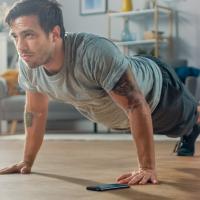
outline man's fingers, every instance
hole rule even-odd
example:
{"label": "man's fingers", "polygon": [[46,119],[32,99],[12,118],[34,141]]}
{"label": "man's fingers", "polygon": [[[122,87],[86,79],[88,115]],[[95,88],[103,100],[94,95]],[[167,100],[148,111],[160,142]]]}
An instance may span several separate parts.
{"label": "man's fingers", "polygon": [[119,181],[117,182],[124,184],[129,184],[131,182],[133,184],[137,183],[141,180],[142,176],[138,173],[140,172],[133,172],[131,173],[125,174],[123,178],[124,179],[122,179]]}
{"label": "man's fingers", "polygon": [[139,175],[132,176],[130,182],[129,180],[128,184],[131,185],[137,184],[142,180],[143,176],[142,174],[137,174]]}
{"label": "man's fingers", "polygon": [[18,164],[12,165],[12,166],[1,169],[0,170],[0,175],[5,174],[18,173],[25,174],[29,174],[31,171],[31,166],[27,165],[24,161],[20,162]]}
{"label": "man's fingers", "polygon": [[13,166],[4,168],[0,170],[0,174],[4,174],[17,173],[19,172],[19,170],[16,165]]}
{"label": "man's fingers", "polygon": [[117,178],[117,180],[118,182],[131,176],[133,174],[131,173],[127,173]]}
{"label": "man's fingers", "polygon": [[130,176],[126,178],[119,181],[117,182],[123,184],[127,184],[131,181],[132,177],[133,176]]}
{"label": "man's fingers", "polygon": [[10,168],[4,168],[0,170],[0,174],[4,174],[8,172],[6,171]]}
{"label": "man's fingers", "polygon": [[151,177],[149,175],[146,175],[146,177],[145,175],[139,183],[139,184],[143,185],[147,183],[149,182],[147,181],[151,180]]}
{"label": "man's fingers", "polygon": [[132,172],[133,173],[127,173],[118,178],[118,182],[124,184],[132,185],[139,184],[144,185],[148,183],[157,184],[158,182],[155,170],[147,169],[140,169],[140,170]]}

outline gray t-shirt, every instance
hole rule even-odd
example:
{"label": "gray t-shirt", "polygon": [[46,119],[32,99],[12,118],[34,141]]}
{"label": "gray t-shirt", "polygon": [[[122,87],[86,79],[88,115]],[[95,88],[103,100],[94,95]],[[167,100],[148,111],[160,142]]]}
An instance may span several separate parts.
{"label": "gray t-shirt", "polygon": [[128,119],[126,113],[113,102],[107,92],[111,91],[115,85],[127,68],[132,69],[134,75],[149,104],[152,111],[154,110],[159,101],[161,92],[162,82],[162,75],[157,65],[152,61],[146,58],[140,57],[130,57],[124,56],[116,46],[110,41],[104,38],[90,34],[82,33],[67,33],[65,40],[65,62],[60,72],[52,76],[47,75],[42,65],[34,69],[30,69],[22,59],[19,59],[19,83],[22,88],[26,90],[35,91],[47,94],[52,99],[72,104],[84,115],[91,120],[97,122],[101,123],[110,128],[117,129],[128,129],[129,127]]}

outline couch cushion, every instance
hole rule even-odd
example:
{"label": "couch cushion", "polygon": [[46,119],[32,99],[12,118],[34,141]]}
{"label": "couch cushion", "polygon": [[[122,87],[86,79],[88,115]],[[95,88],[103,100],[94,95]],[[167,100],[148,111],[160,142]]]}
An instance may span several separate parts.
{"label": "couch cushion", "polygon": [[[23,114],[25,102],[25,96],[23,95],[20,95],[16,96],[12,96],[0,99],[0,108],[1,116],[0,114],[1,120],[11,120],[15,119],[18,120],[22,120],[23,118]],[[85,117],[78,112],[75,108],[68,104],[52,101],[49,102],[49,107],[48,120],[74,120],[85,119]]]}

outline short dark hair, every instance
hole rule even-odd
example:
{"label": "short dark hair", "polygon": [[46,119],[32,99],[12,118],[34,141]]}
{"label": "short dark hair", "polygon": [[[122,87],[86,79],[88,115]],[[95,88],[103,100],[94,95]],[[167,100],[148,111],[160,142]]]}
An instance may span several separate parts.
{"label": "short dark hair", "polygon": [[55,0],[20,0],[15,3],[12,7],[7,14],[5,18],[5,22],[10,26],[15,19],[22,16],[28,16],[33,15],[37,16],[41,27],[47,35],[57,24],[59,26],[61,31],[60,35],[62,39],[64,39],[65,33],[65,29],[63,23],[63,16],[61,8],[61,5]]}

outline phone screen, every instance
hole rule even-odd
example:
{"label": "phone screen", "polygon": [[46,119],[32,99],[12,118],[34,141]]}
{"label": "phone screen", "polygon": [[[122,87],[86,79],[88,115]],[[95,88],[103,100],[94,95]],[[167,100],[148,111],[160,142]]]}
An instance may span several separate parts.
{"label": "phone screen", "polygon": [[109,190],[122,189],[129,188],[129,185],[125,184],[120,184],[115,183],[111,184],[101,184],[93,186],[89,186],[85,188],[88,190],[97,191],[104,191]]}

